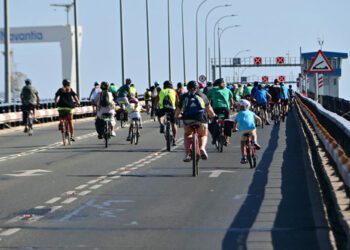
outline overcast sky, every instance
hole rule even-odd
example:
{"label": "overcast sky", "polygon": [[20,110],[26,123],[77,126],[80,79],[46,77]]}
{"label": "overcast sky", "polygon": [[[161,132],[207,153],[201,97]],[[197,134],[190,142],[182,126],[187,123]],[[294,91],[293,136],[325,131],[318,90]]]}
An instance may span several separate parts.
{"label": "overcast sky", "polygon": [[[237,17],[225,19],[222,23],[222,27],[238,24],[242,27],[226,31],[222,39],[222,57],[231,57],[241,50],[250,49],[250,52],[242,53],[241,57],[257,56],[268,57],[285,56],[298,57],[300,45],[303,52],[318,51],[317,37],[321,37],[325,39],[324,50],[349,53],[350,36],[348,15],[350,8],[350,0],[208,0],[200,11],[199,27],[200,33],[200,73],[205,73],[204,44],[204,22],[206,13],[214,6],[222,4],[232,4],[231,8],[222,8],[213,12],[209,19],[209,46],[213,50],[213,25],[219,17],[230,14],[237,14]],[[79,23],[84,28],[81,56],[81,79],[83,96],[87,96],[94,81],[106,80],[121,85],[119,10],[119,0],[79,0]],[[30,45],[12,45],[17,70],[27,74],[32,80],[43,97],[52,97],[61,83],[61,57],[59,44],[32,44]],[[126,77],[131,77],[141,93],[147,87],[147,56],[146,43],[145,0],[124,0],[125,57]],[[54,3],[68,3],[63,0],[10,0],[10,26],[33,26],[66,25],[66,15],[63,9],[54,10],[49,4]],[[168,77],[167,36],[167,0],[149,0],[152,64],[152,81],[163,81]],[[171,0],[172,72],[174,82],[183,80],[182,62],[181,21],[181,0]],[[195,79],[195,11],[201,0],[185,0],[185,22],[187,73],[189,79]],[[265,68],[261,69],[249,68],[243,73],[247,76],[256,76],[298,75],[300,68]],[[340,81],[340,96],[350,100],[350,59],[343,62],[343,75]],[[223,71],[223,77],[232,77],[233,69]],[[4,61],[0,60],[0,76],[3,80]],[[1,4],[0,18],[3,19],[3,4]],[[0,85],[0,92],[4,87]]]}

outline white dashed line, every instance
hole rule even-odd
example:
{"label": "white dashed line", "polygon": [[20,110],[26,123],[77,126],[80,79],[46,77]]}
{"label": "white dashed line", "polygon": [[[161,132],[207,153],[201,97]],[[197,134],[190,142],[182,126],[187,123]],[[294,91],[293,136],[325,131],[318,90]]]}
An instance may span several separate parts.
{"label": "white dashed line", "polygon": [[53,213],[63,207],[61,206],[53,206],[50,211],[50,213]]}
{"label": "white dashed line", "polygon": [[62,199],[60,198],[62,197],[55,197],[51,199],[44,203],[49,204],[53,204]]}
{"label": "white dashed line", "polygon": [[91,187],[90,188],[90,189],[95,190],[100,188],[101,187],[103,186],[99,184],[98,184],[96,185],[95,185]]}
{"label": "white dashed line", "polygon": [[75,188],[77,190],[81,190],[87,187],[89,185],[83,184],[85,185],[81,185]]}
{"label": "white dashed line", "polygon": [[94,179],[96,180],[92,180],[87,183],[89,184],[94,184],[100,181],[99,179]]}
{"label": "white dashed line", "polygon": [[62,204],[69,204],[75,201],[76,199],[77,201],[77,197],[72,197],[70,198],[69,198],[63,201]]}
{"label": "white dashed line", "polygon": [[111,171],[111,172],[107,174],[109,175],[114,175],[118,173],[118,171]]}
{"label": "white dashed line", "polygon": [[0,236],[9,236],[14,234],[20,231],[22,229],[18,228],[11,228],[13,229],[9,229],[4,231],[0,233]]}
{"label": "white dashed line", "polygon": [[90,193],[92,192],[89,190],[85,190],[87,191],[83,191],[78,194],[80,196],[85,196]]}
{"label": "white dashed line", "polygon": [[109,179],[105,179],[107,180],[104,180],[100,183],[103,184],[107,184],[111,182],[113,180]]}

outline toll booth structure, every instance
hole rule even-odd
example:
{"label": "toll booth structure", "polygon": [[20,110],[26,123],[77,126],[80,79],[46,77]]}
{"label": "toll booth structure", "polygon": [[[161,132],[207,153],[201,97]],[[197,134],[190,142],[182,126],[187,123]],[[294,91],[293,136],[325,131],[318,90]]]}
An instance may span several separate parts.
{"label": "toll booth structure", "polygon": [[[337,52],[323,51],[323,52],[329,61],[331,65],[335,72],[329,73],[323,73],[323,87],[319,88],[319,96],[326,96],[339,97],[339,80],[341,76],[342,70],[341,66],[342,64],[342,60],[348,58],[348,53]],[[316,74],[310,74],[306,72],[311,63],[313,58],[317,55],[317,51],[315,52],[307,52],[301,54],[301,69],[302,75],[301,86],[301,92],[306,93],[311,97],[315,95],[317,83]]]}

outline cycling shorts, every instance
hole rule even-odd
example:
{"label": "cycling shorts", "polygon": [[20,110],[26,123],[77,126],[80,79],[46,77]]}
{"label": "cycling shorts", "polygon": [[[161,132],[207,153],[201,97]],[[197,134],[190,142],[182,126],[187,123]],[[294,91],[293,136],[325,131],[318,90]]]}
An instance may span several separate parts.
{"label": "cycling shorts", "polygon": [[175,114],[175,110],[169,109],[159,109],[157,113],[158,116],[161,117],[165,116],[168,112],[170,118],[170,122],[174,124],[175,122],[176,124]]}
{"label": "cycling shorts", "polygon": [[267,103],[261,104],[257,103],[257,106],[263,109],[264,111],[267,110],[268,104]]}
{"label": "cycling shorts", "polygon": [[282,106],[287,106],[289,101],[288,99],[283,99],[281,100]]}
{"label": "cycling shorts", "polygon": [[62,107],[58,107],[57,111],[58,109],[59,118],[62,118],[68,116],[72,116],[74,113],[74,108]]}
{"label": "cycling shorts", "polygon": [[239,131],[240,139],[241,137],[241,142],[245,142],[247,140],[247,136],[244,135],[247,133],[251,133],[254,138],[258,137],[257,136],[257,132],[256,129],[251,130]]}
{"label": "cycling shorts", "polygon": [[225,108],[214,108],[214,113],[220,118],[229,119],[229,109]]}

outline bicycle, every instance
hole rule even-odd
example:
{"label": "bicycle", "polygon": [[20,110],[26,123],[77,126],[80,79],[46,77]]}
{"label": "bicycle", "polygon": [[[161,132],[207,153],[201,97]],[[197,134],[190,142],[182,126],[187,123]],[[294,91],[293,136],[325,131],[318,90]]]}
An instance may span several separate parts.
{"label": "bicycle", "polygon": [[105,148],[108,148],[109,140],[111,139],[112,129],[112,114],[108,113],[104,113],[103,115],[102,113],[102,119],[104,122],[104,128],[103,137],[105,141]]}
{"label": "bicycle", "polygon": [[254,143],[252,139],[252,135],[249,131],[249,133],[245,133],[242,135],[246,137],[245,144],[247,155],[247,159],[251,169],[255,168],[256,167],[257,159],[256,155],[256,151]]}
{"label": "bicycle", "polygon": [[199,161],[201,157],[200,156],[200,150],[198,136],[198,131],[199,125],[195,124],[194,124],[190,126],[192,129],[193,130],[192,135],[192,141],[190,147],[191,156],[192,164],[192,175],[193,177],[197,177],[199,174]]}
{"label": "bicycle", "polygon": [[116,115],[117,120],[119,120],[121,125],[121,128],[124,128],[128,120],[128,113],[125,108],[125,104],[123,103],[119,103],[120,107],[120,108],[121,109],[117,110]]}
{"label": "bicycle", "polygon": [[280,112],[279,108],[278,103],[274,103],[271,113],[271,119],[274,120],[274,124],[277,125],[280,121]]}
{"label": "bicycle", "polygon": [[215,123],[216,121],[217,125],[218,126],[214,126],[219,129],[218,130],[216,134],[217,135],[215,139],[215,147],[217,148],[218,152],[222,153],[223,151],[223,146],[225,145],[226,139],[224,132],[224,130],[225,120],[221,118],[223,117],[219,117],[214,120]]}
{"label": "bicycle", "polygon": [[165,131],[166,147],[167,151],[171,151],[171,147],[173,140],[173,136],[171,132],[171,124],[170,119],[171,121],[170,114],[169,112],[166,112],[165,125]]}
{"label": "bicycle", "polygon": [[[138,117],[136,112],[130,114],[132,121],[130,125],[131,127],[131,138],[130,143],[136,145],[138,144],[139,138],[140,137],[139,126],[140,118]],[[135,114],[137,115],[132,115]]]}
{"label": "bicycle", "polygon": [[64,113],[59,115],[59,129],[61,132],[63,145],[66,146],[67,144],[71,145],[71,140],[72,136],[70,131],[70,127],[69,123],[70,115],[69,113]]}
{"label": "bicycle", "polygon": [[261,124],[261,128],[264,128],[264,123],[266,123],[265,115],[264,114],[264,110],[262,106],[258,105],[257,106],[257,114],[261,119],[262,120]]}

